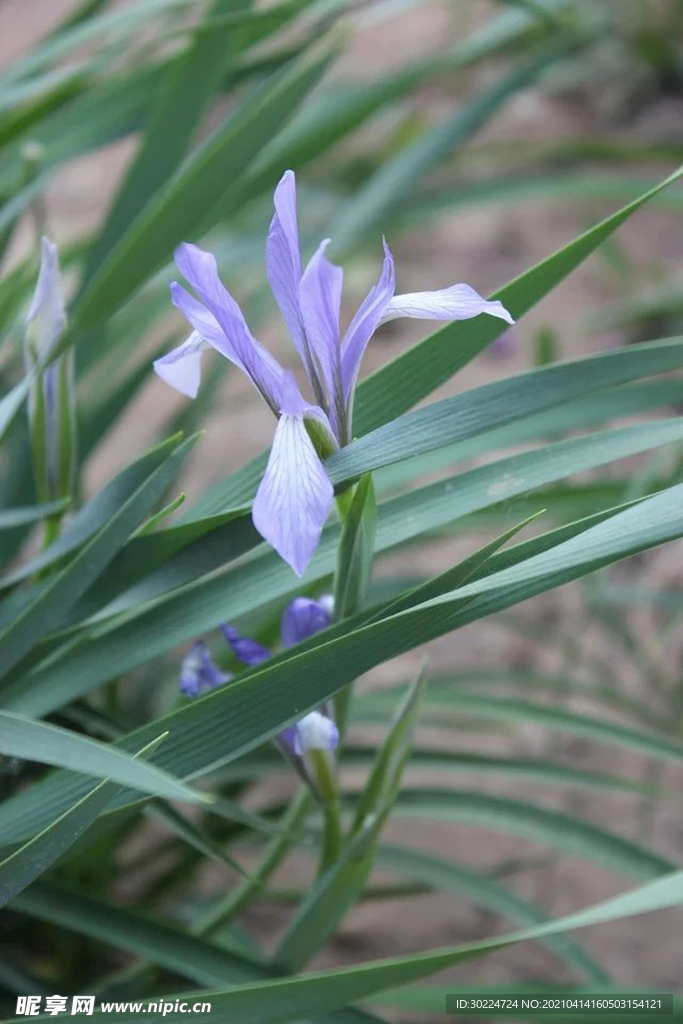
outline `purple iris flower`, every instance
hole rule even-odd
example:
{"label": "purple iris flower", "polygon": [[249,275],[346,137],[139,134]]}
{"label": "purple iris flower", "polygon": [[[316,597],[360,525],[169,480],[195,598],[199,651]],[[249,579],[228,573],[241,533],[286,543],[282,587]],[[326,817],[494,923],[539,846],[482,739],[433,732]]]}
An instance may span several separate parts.
{"label": "purple iris flower", "polygon": [[233,678],[230,674],[222,672],[213,661],[206,645],[202,640],[195,642],[181,663],[180,676],[180,690],[186,697],[195,697],[206,691],[221,685]]}
{"label": "purple iris flower", "polygon": [[[333,602],[329,594],[318,600],[302,597],[295,598],[288,606],[281,619],[281,639],[284,647],[290,647],[327,628],[332,622]],[[321,711],[312,711],[297,722],[280,733],[278,739],[287,752],[300,758],[310,749],[335,750],[338,744],[339,734],[334,721]],[[224,623],[219,627],[235,655],[243,664],[253,667],[270,658],[272,653],[255,641],[238,633],[232,626]]]}
{"label": "purple iris flower", "polygon": [[266,243],[266,273],[270,285],[309,382],[315,403],[308,402],[303,396],[291,371],[286,371],[251,334],[239,307],[219,279],[214,256],[186,242],[175,251],[176,266],[196,293],[196,298],[177,282],[171,284],[172,299],[193,329],[186,342],[154,362],[156,374],[183,394],[195,398],[199,388],[202,350],[211,346],[241,369],[249,378],[278,419],[269,461],[254,501],[252,515],[257,530],[301,577],[317,546],[333,500],[333,490],[320,458],[351,441],[353,397],[362,358],[371,338],[380,325],[399,317],[445,321],[469,319],[485,312],[513,324],[512,317],[499,301],[487,301],[465,283],[440,290],[395,296],[394,260],[385,242],[382,273],[358,309],[342,337],[339,324],[344,271],[327,260],[325,250],[330,240],[323,240],[302,272],[298,231],[295,176],[289,169],[279,182],[274,195],[275,212]]}

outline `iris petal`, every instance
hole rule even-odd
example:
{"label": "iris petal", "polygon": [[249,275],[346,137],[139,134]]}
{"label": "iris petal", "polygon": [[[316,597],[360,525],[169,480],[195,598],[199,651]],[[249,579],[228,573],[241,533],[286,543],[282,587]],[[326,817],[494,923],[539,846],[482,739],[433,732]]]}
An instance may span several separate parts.
{"label": "iris petal", "polygon": [[267,467],[253,503],[252,515],[255,528],[292,568],[298,576],[303,574],[317,546],[333,500],[333,489],[307,431],[304,416],[307,406],[297,391],[288,391],[283,403]]}
{"label": "iris petal", "polygon": [[345,402],[349,403],[356,381],[363,355],[370,339],[377,328],[395,291],[395,271],[393,257],[385,241],[384,246],[385,256],[382,272],[378,281],[371,289],[352,320],[342,342],[342,377]]}
{"label": "iris petal", "polygon": [[[193,288],[210,316],[201,316],[198,303],[178,285],[172,291],[174,299],[195,329],[200,331],[207,341],[246,373],[272,409],[277,413],[280,403],[284,371],[277,361],[251,334],[239,307],[220,280],[214,256],[194,245],[184,243],[176,249],[175,257],[178,268]],[[214,331],[214,319],[222,331],[218,334]]]}
{"label": "iris petal", "polygon": [[463,320],[475,317],[483,312],[499,318],[512,325],[515,321],[500,301],[484,299],[475,289],[466,284],[462,283],[440,290],[410,293],[393,297],[379,320],[379,324],[401,317],[444,321]]}
{"label": "iris petal", "polygon": [[48,356],[64,328],[66,323],[66,312],[61,280],[57,246],[44,235],[41,239],[41,257],[38,278],[26,320],[28,330],[38,352],[43,359]]}
{"label": "iris petal", "polygon": [[160,358],[154,361],[153,366],[157,375],[173,388],[190,398],[195,398],[198,392],[201,378],[201,353],[210,345],[202,338],[197,331],[193,332],[185,342]]}
{"label": "iris petal", "polygon": [[301,268],[296,201],[296,185],[294,171],[287,170],[277,186],[274,196],[275,214],[272,220],[266,244],[266,275],[285,323],[300,355],[304,357],[304,334],[299,302],[299,286],[301,278]]}
{"label": "iris petal", "polygon": [[341,359],[339,326],[343,281],[343,270],[326,259],[325,252],[330,239],[326,239],[320,245],[309,262],[302,276],[300,288],[301,310],[307,339],[315,359],[320,367],[330,401],[330,410],[337,437],[341,442],[339,425],[343,419],[344,400],[341,379]]}

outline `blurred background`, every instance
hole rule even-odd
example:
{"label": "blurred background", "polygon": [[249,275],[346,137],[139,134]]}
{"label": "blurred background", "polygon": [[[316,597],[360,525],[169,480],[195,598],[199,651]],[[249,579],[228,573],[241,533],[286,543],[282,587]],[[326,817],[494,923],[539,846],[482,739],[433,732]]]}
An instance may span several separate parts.
{"label": "blurred background", "polygon": [[[340,55],[293,123],[272,163],[297,170],[304,250],[328,234],[346,273],[345,316],[349,316],[380,270],[382,233],[396,255],[398,291],[439,288],[463,280],[487,295],[661,179],[683,160],[683,3],[679,0],[385,0],[347,3],[289,1],[263,11],[287,9],[288,17],[245,52],[238,75],[227,75],[197,120],[195,139],[209,133],[253,86],[251,75],[338,21]],[[429,851],[448,850],[557,916],[621,890],[623,878],[578,856],[588,839],[571,825],[574,816],[609,828],[676,861],[683,851],[683,826],[677,804],[663,806],[640,795],[558,785],[514,769],[515,760],[532,755],[586,770],[680,789],[680,771],[627,749],[605,745],[581,723],[592,716],[619,724],[640,723],[679,736],[683,725],[683,567],[680,546],[663,548],[462,630],[429,646],[434,671],[458,681],[449,720],[427,720],[420,733],[421,750],[509,758],[506,776],[464,766],[457,782],[506,801],[481,808],[481,820],[419,822],[419,806],[388,830]],[[148,73],[175,52],[205,4],[150,4],[147,20],[115,20],[143,4],[65,0],[0,0],[0,60],[6,73],[67,21],[83,28],[95,14],[110,13],[109,27],[81,38],[51,63],[52,85],[32,93],[11,82],[1,98],[12,130],[0,176],[0,192],[31,213],[20,220],[5,216],[6,272],[20,272],[42,228],[61,246],[68,277],[70,257],[106,217],[123,174],[136,155],[140,100],[112,116],[117,74],[139,73],[142,98],[154,84]],[[439,398],[539,364],[679,332],[683,323],[683,193],[678,187],[661,194],[535,309],[437,394]],[[89,487],[95,489],[160,435],[200,414],[148,372],[154,353],[178,342],[184,327],[166,299],[170,266],[121,313],[117,331],[130,342],[80,377],[81,402],[92,419],[101,379],[116,380],[107,414],[122,410],[108,436],[93,430],[86,464]],[[680,470],[681,452],[667,448],[653,460],[620,462],[600,474],[508,502],[459,524],[458,532],[380,559],[376,573],[420,578],[541,507],[545,527],[639,495]],[[381,894],[356,908],[318,963],[337,964],[482,937],[504,927],[495,910],[474,906],[464,896],[420,895],[409,906]],[[201,412],[206,432],[183,482],[189,503],[269,444],[273,425],[243,379],[209,356]],[[242,304],[255,334],[290,363],[293,357],[265,285],[263,248],[273,200],[271,186],[230,212],[209,236],[227,285]],[[680,985],[680,916],[672,910],[590,930],[582,941],[617,982],[675,991]],[[381,1000],[407,1019],[421,1020],[455,984],[571,981],[571,972],[547,949],[528,943],[469,964],[419,991]],[[400,322],[386,326],[372,342],[364,372],[372,370],[429,332],[425,324]],[[570,816],[555,852],[542,842],[528,809],[534,803]],[[245,922],[266,939],[288,911],[284,901],[256,901]],[[363,686],[376,689],[407,677],[420,660],[416,654],[374,672]],[[434,760],[420,773],[424,791],[438,793],[452,785]],[[38,131],[20,119],[39,103],[52,104]],[[351,734],[361,747],[374,736],[367,724]],[[28,193],[37,179],[44,190],[38,205]]]}

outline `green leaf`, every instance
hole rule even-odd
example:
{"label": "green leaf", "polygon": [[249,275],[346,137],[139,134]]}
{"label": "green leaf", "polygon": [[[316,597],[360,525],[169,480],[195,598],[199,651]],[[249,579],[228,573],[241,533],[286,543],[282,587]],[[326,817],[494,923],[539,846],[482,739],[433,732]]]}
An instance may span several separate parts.
{"label": "green leaf", "polygon": [[472,554],[453,567],[423,584],[408,591],[387,605],[383,606],[373,614],[369,621],[376,621],[389,615],[414,607],[431,598],[455,590],[478,572],[494,554],[518,533],[542,514],[542,510],[507,531]]}
{"label": "green leaf", "polygon": [[30,374],[26,376],[0,399],[0,440],[2,440],[19,410],[22,406],[29,392],[30,387],[33,381],[34,374]]}
{"label": "green leaf", "polygon": [[40,920],[47,921],[130,953],[136,954],[201,985],[230,985],[241,981],[263,977],[265,972],[233,953],[187,934],[180,929],[99,899],[55,886],[40,880],[12,900],[12,907]]}
{"label": "green leaf", "polygon": [[[454,775],[471,775],[476,779],[488,774],[532,780],[544,786],[580,786],[680,802],[679,794],[675,787],[666,789],[654,784],[601,772],[589,771],[552,761],[538,759],[490,756],[466,753],[451,753],[438,750],[414,749],[406,769],[408,776],[415,770],[442,775],[448,788]],[[218,776],[222,780],[253,780],[277,775],[281,768],[281,761],[274,755],[260,751],[256,754],[250,754],[221,769]],[[472,723],[437,705],[430,709],[430,701],[423,698],[422,723],[431,727],[442,727],[448,730],[469,731],[481,735],[484,726],[478,719]],[[353,719],[357,725],[375,725],[386,722],[386,702],[373,702],[365,699],[377,694],[364,695],[354,702],[354,709],[361,707]],[[350,769],[366,770],[373,760],[374,751],[361,745],[344,746],[344,766]],[[412,782],[409,776],[404,784],[410,790]]]}
{"label": "green leaf", "polygon": [[672,869],[671,862],[646,848],[578,817],[512,798],[491,796],[478,790],[457,790],[447,791],[415,789],[404,791],[397,800],[393,814],[395,819],[436,821],[473,824],[558,848],[565,855],[577,856],[596,863],[614,872],[641,880],[648,879]]}
{"label": "green leaf", "polygon": [[[399,462],[407,464],[389,479],[394,482],[492,448],[499,441],[503,446],[551,431],[550,414],[557,416],[557,431],[583,426],[586,398],[593,390],[595,407],[587,421],[618,415],[622,400],[627,413],[631,399],[636,409],[649,400],[643,395],[615,396],[606,389],[655,373],[679,368],[683,362],[683,339],[675,338],[646,343],[535,369],[482,386],[403,415],[357,439],[326,461],[326,468],[335,485],[350,481],[363,473]],[[230,504],[239,505],[251,500],[264,470],[259,457],[229,478],[193,510],[193,518],[225,510]],[[417,458],[442,449],[444,454],[433,463],[417,463]],[[667,392],[661,392],[662,401],[670,401],[672,382],[664,381]],[[603,414],[598,410],[604,391],[606,404]],[[461,323],[464,328],[475,321]]]}
{"label": "green leaf", "polygon": [[[270,170],[288,166],[300,168],[323,154],[387,105],[412,95],[416,88],[439,77],[461,71],[487,58],[500,54],[507,55],[512,49],[521,47],[539,36],[539,27],[526,13],[505,11],[499,17],[492,17],[444,53],[432,53],[428,57],[412,61],[395,72],[361,84],[354,82],[337,82],[334,89],[321,90],[267,148],[259,165],[254,186],[262,185]],[[569,0],[553,0],[552,9],[559,11],[567,7]]]}
{"label": "green leaf", "polygon": [[[508,328],[502,321],[483,315],[475,320],[448,325],[404,353],[361,383],[356,394],[355,432],[362,435],[390,421],[425,397],[448,379]],[[518,319],[563,280],[636,211],[683,175],[683,167],[679,169],[661,183],[598,224],[494,294]]]}
{"label": "green leaf", "polygon": [[210,800],[210,796],[194,790],[153,765],[141,761],[113,747],[54,725],[42,723],[8,712],[0,711],[0,753],[4,755],[55,766],[104,779],[157,796],[194,803]]}
{"label": "green leaf", "polygon": [[577,43],[577,38],[565,32],[560,41],[506,75],[464,105],[458,105],[454,114],[399,151],[397,155],[384,161],[351,201],[345,204],[344,210],[330,232],[336,253],[346,253],[370,234],[378,232],[386,216],[404,200],[417,182],[489,121],[494,114],[514,95],[534,82],[542,73]]}
{"label": "green leaf", "polygon": [[336,618],[341,620],[354,614],[363,607],[371,577],[375,532],[376,506],[373,482],[371,474],[365,474],[354,491],[349,510],[343,521],[338,553],[335,580],[334,605]]}
{"label": "green leaf", "polygon": [[606,722],[560,709],[513,698],[479,695],[455,691],[448,695],[447,704],[457,715],[463,712],[514,722],[533,722],[554,730],[584,737],[595,741],[626,748],[642,754],[666,760],[683,761],[683,744],[670,739],[620,725]]}
{"label": "green leaf", "polygon": [[44,635],[60,625],[69,609],[83,592],[98,578],[137,526],[146,518],[154,504],[161,498],[169,484],[174,480],[182,463],[198,438],[194,437],[180,444],[161,467],[155,470],[110,519],[86,544],[66,568],[47,583],[32,603],[25,608],[12,623],[0,631],[0,673],[6,673],[22,659]]}
{"label": "green leaf", "polygon": [[389,813],[399,791],[404,769],[409,756],[427,678],[427,667],[425,663],[415,680],[406,691],[385,739],[378,750],[374,764],[359,798],[351,833],[361,833],[374,818],[383,821]]}
{"label": "green leaf", "polygon": [[168,830],[207,858],[230,868],[245,878],[249,877],[238,863],[215,844],[194,824],[169,805],[155,800],[146,809],[147,816],[156,819],[165,825]]}
{"label": "green leaf", "polygon": [[[77,803],[53,821],[40,833],[0,863],[0,907],[4,905],[29,885],[54,863],[85,831],[106,807],[120,787],[116,784],[104,780]],[[162,735],[141,749],[135,757],[145,757],[153,751],[166,736]]]}
{"label": "green leaf", "polygon": [[[36,716],[109,678],[112,664],[121,672],[161,653],[174,644],[197,635],[226,618],[231,619],[295,592],[290,571],[271,551],[227,573],[183,587],[152,608],[136,608],[121,621],[103,622],[100,635],[76,652],[65,649],[60,658],[52,658],[49,667],[37,667],[26,675],[19,686],[8,687],[1,697],[3,706]],[[627,456],[651,444],[682,437],[683,425],[664,421],[562,442],[483,466],[387,502],[378,508],[376,550],[381,552],[473,511],[538,486],[553,478],[597,466],[612,458]],[[339,529],[331,526],[325,532],[308,574],[308,580],[323,578],[334,567]],[[214,568],[223,563],[225,540],[218,534],[210,539],[218,550]],[[209,565],[202,560],[202,571],[209,572]]]}
{"label": "green leaf", "polygon": [[[228,986],[247,980],[269,978],[272,972],[261,964],[256,964],[231,951],[190,935],[165,923],[138,914],[128,909],[39,881],[13,899],[13,908],[36,918],[71,930],[127,952],[133,952],[172,972],[193,980],[200,985]],[[350,1010],[325,1017],[326,1024],[371,1024],[378,1019],[360,1010]]]}
{"label": "green leaf", "polygon": [[299,971],[312,956],[316,954],[336,930],[340,922],[361,895],[374,864],[377,840],[399,790],[403,772],[409,753],[426,679],[426,668],[424,667],[407,691],[386,738],[379,750],[366,785],[360,797],[353,825],[341,857],[319,877],[298,908],[273,957],[274,962],[284,966],[291,972]]}
{"label": "green leaf", "polygon": [[[683,871],[676,871],[572,914],[516,932],[479,941],[391,959],[366,962],[360,966],[337,968],[333,971],[238,986],[228,991],[198,992],[194,990],[187,998],[192,1002],[205,999],[211,1003],[211,1014],[214,1024],[284,1024],[302,1019],[307,1015],[330,1012],[394,986],[422,978],[453,965],[520,942],[627,918],[683,904]],[[146,1005],[142,1011],[130,1010],[119,1013],[117,1019],[128,1024],[143,1024],[164,1019],[161,1011],[150,1012]],[[183,996],[167,996],[170,1002]]]}
{"label": "green leaf", "polygon": [[406,414],[362,437],[327,460],[326,466],[333,482],[339,483],[350,478],[360,465],[365,472],[470,438],[481,432],[515,422],[543,409],[549,409],[587,393],[656,373],[679,368],[683,362],[683,339],[676,338],[660,342],[636,345],[601,353],[597,356],[547,366],[491,383]]}
{"label": "green leaf", "polygon": [[34,523],[53,515],[63,512],[69,503],[68,498],[46,503],[46,504],[4,509],[0,511],[0,529],[7,529],[22,525]]}
{"label": "green leaf", "polygon": [[298,973],[308,960],[322,949],[345,915],[360,896],[373,866],[376,842],[381,822],[376,819],[367,823],[346,845],[339,859],[318,877],[297,909],[272,958],[273,962],[282,972]]}
{"label": "green leaf", "polygon": [[181,440],[180,435],[175,435],[158,445],[126,468],[89,500],[82,508],[77,511],[58,539],[43,552],[18,569],[0,579],[0,585],[7,586],[42,572],[81,546],[102,528],[153,472],[163,464]]}
{"label": "green leaf", "polygon": [[[89,257],[85,280],[89,279],[147,203],[165,183],[182,159],[199,125],[211,97],[229,63],[239,49],[240,34],[229,24],[215,27],[211,32],[196,31],[188,48],[168,69],[149,112],[142,142],[120,188]],[[214,19],[222,14],[242,10],[247,6],[245,0],[216,0],[204,15],[205,19]]]}
{"label": "green leaf", "polygon": [[[318,706],[343,686],[378,664],[474,620],[560,585],[621,558],[683,535],[683,484],[644,500],[596,524],[548,548],[543,536],[495,557],[486,565],[486,575],[447,594],[367,626],[362,617],[341,623],[280,655],[156,723],[172,733],[157,762],[182,778],[216,769],[262,743],[307,710]],[[57,777],[6,803],[0,809],[0,827],[4,827],[5,841],[11,841],[18,831],[20,835],[59,801],[72,798],[80,787]],[[123,749],[136,749],[151,731],[149,726],[122,740]],[[21,815],[15,805],[18,800],[24,807]],[[183,615],[188,616],[188,601],[184,602]]]}
{"label": "green leaf", "polygon": [[[467,866],[402,846],[382,844],[378,849],[377,858],[380,865],[413,880],[430,886],[439,891],[452,893],[520,925],[531,925],[545,921],[547,917],[539,907],[522,898],[493,878]],[[567,936],[554,934],[541,940],[544,945],[583,976],[601,984],[610,980],[609,976],[588,954],[577,942]]]}
{"label": "green leaf", "polygon": [[199,220],[206,217],[227,190],[243,173],[268,138],[274,134],[317,81],[333,56],[328,44],[324,44],[319,50],[274,76],[200,147],[173,178],[161,189],[108,255],[77,301],[74,311],[73,334],[91,328],[111,314],[156,270],[168,260],[174,246],[193,233]]}

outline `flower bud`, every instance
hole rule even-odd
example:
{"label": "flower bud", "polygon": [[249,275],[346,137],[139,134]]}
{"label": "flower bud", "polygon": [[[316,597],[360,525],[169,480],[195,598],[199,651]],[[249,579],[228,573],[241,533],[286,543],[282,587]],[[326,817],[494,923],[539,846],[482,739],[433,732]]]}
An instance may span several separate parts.
{"label": "flower bud", "polygon": [[290,647],[325,629],[331,624],[333,599],[331,595],[326,595],[318,600],[302,597],[297,597],[288,605],[281,618],[281,639],[284,647]]}

